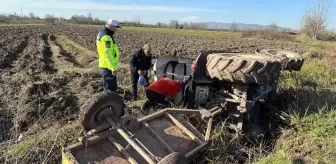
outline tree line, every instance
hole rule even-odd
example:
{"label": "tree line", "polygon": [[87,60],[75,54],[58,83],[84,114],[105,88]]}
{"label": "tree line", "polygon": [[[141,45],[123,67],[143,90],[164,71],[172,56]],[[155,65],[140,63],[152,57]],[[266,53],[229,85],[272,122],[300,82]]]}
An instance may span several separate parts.
{"label": "tree line", "polygon": [[[47,14],[42,18],[41,19],[38,15],[37,17],[33,12],[31,12],[27,15],[19,14],[15,12],[14,13],[6,14],[0,14],[0,23],[7,23],[20,22],[20,23],[24,22],[33,23],[35,22],[52,24],[61,23],[85,24],[96,25],[104,25],[106,22],[106,20],[101,20],[97,17],[93,17],[91,13],[90,13],[86,15],[73,15],[69,18],[68,19],[60,17],[57,17],[51,14]],[[131,26],[154,27],[170,28],[181,29],[205,29],[207,28],[205,23],[183,22],[182,23],[176,20],[172,20],[168,23],[164,23],[160,22],[157,23],[152,25],[150,24],[145,24],[141,23],[140,18],[141,17],[135,17],[131,20],[127,21],[122,21],[121,23],[122,25]]]}
{"label": "tree line", "polygon": [[100,25],[105,24],[105,21],[103,21],[96,17],[94,18],[90,12],[87,16],[83,15],[73,15],[69,18],[68,19],[60,17],[57,17],[51,14],[46,14],[42,19],[38,16],[37,16],[32,12],[31,11],[28,15],[18,14],[15,11],[14,13],[6,14],[0,14],[0,22],[6,23],[6,22],[10,23],[15,22],[27,22],[31,23],[35,22],[52,24],[59,23],[66,23],[83,24]]}

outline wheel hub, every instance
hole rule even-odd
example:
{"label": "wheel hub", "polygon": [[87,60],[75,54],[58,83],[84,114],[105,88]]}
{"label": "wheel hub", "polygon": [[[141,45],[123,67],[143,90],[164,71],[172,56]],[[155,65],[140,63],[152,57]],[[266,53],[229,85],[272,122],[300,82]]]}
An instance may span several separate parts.
{"label": "wheel hub", "polygon": [[113,108],[111,106],[107,106],[103,108],[96,114],[96,115],[94,119],[95,122],[98,123],[104,123],[106,119],[104,119],[108,116],[113,116]]}

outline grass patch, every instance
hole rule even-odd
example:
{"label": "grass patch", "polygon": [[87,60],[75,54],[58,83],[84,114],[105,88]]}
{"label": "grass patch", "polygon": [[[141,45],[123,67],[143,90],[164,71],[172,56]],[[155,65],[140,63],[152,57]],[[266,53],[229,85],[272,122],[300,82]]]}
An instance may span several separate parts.
{"label": "grass patch", "polygon": [[306,59],[303,66],[302,67],[301,71],[293,72],[284,71],[281,73],[279,87],[282,88],[295,88],[310,87],[314,88],[318,87],[323,88],[327,88],[334,87],[336,84],[336,72],[333,70],[331,65],[330,65],[328,60],[324,59],[319,60],[317,59],[308,59],[310,58]]}
{"label": "grass patch", "polygon": [[223,122],[221,124],[214,128],[211,133],[211,142],[209,145],[202,154],[196,157],[195,158],[193,162],[198,163],[209,163],[213,164],[218,163],[229,163],[234,161],[230,161],[229,155],[228,153],[229,149],[229,145],[231,142],[235,142],[232,137],[228,135],[226,128]]}
{"label": "grass patch", "polygon": [[332,164],[336,159],[336,152],[335,148],[336,144],[336,137],[335,139],[336,131],[336,127],[335,123],[336,119],[336,108],[331,106],[325,106],[322,113],[317,113],[309,115],[305,117],[299,117],[293,116],[292,121],[292,128],[286,131],[279,141],[276,149],[288,152],[293,160],[300,161],[303,163],[325,163]]}
{"label": "grass patch", "polygon": [[146,101],[146,99],[142,99],[140,100],[128,102],[126,104],[127,107],[132,108],[138,108],[142,106]]}
{"label": "grass patch", "polygon": [[58,72],[88,72],[95,71],[93,65],[96,59],[97,59],[97,55],[85,48],[81,46],[64,36],[58,36],[56,37],[51,37],[51,49],[53,53],[53,59],[55,62],[57,66]]}
{"label": "grass patch", "polygon": [[255,162],[255,164],[288,164],[293,163],[290,155],[286,152],[282,150],[281,150],[277,152],[269,155],[266,157],[260,160]]}
{"label": "grass patch", "polygon": [[85,55],[97,57],[97,53],[93,52],[77,43],[74,41],[70,39],[66,36],[60,35],[62,36],[56,36],[56,41],[63,46],[66,46],[72,49],[76,49],[80,51],[82,53],[80,54],[85,54]]}
{"label": "grass patch", "polygon": [[[55,44],[58,46],[54,47],[58,50],[54,50],[52,51],[57,53],[53,55],[58,66],[63,72],[97,72],[98,66],[98,54],[82,46],[65,36],[56,36]],[[122,69],[128,69],[128,65],[123,63],[119,63],[119,68]],[[62,59],[59,58],[61,57]]]}
{"label": "grass patch", "polygon": [[[203,36],[212,36],[227,37],[240,38],[242,34],[240,32],[236,32],[218,31],[202,30],[198,30],[180,29],[164,28],[146,27],[127,26],[122,26],[121,30],[132,30],[136,31],[153,32],[166,33],[184,35]],[[78,26],[87,27],[91,27],[100,28],[103,26],[99,25],[76,25]]]}
{"label": "grass patch", "polygon": [[302,67],[301,71],[295,72],[282,72],[280,78],[278,97],[278,101],[279,107],[287,111],[290,115],[294,116],[303,117],[311,113],[321,113],[320,110],[324,110],[326,105],[332,106],[336,106],[336,73],[326,59],[307,59]]}
{"label": "grass patch", "polygon": [[[42,163],[57,163],[61,156],[60,152],[62,147],[65,147],[73,143],[78,142],[78,137],[80,137],[82,128],[78,122],[74,122],[64,126],[58,125],[48,128],[50,129],[43,130],[35,134],[30,135],[26,137],[25,136],[23,141],[18,143],[19,144],[10,145],[2,158],[6,157],[9,163],[17,160],[21,162],[18,163],[32,163],[35,161],[40,161],[38,162],[45,161]],[[34,161],[28,161],[32,159]]]}
{"label": "grass patch", "polygon": [[317,47],[322,49],[333,50],[331,51],[336,51],[336,42],[330,41],[325,41],[313,40],[308,37],[305,35],[299,35],[297,38],[297,40],[309,46],[310,47]]}
{"label": "grass patch", "polygon": [[301,42],[307,46],[308,47],[309,47],[308,51],[305,55],[304,53],[304,57],[319,57],[332,56],[336,56],[336,42],[328,41],[311,40],[308,36],[302,34],[302,35],[297,36],[296,40]]}
{"label": "grass patch", "polygon": [[295,41],[296,38],[295,35],[291,35],[283,33],[278,32],[274,32],[267,30],[244,30],[246,31],[242,31],[242,37],[245,38],[257,38],[261,39],[276,40],[291,41]]}
{"label": "grass patch", "polygon": [[335,139],[336,131],[336,74],[327,52],[331,52],[335,51],[336,44],[332,42],[323,42],[310,40],[301,36],[301,41],[310,47],[310,51],[318,54],[319,58],[306,58],[301,71],[295,72],[289,72],[285,71],[281,73],[278,96],[279,106],[283,111],[287,113],[290,120],[290,126],[284,128],[282,136],[278,139],[274,150],[272,154],[258,159],[256,163],[322,163],[332,164],[336,159],[336,137]]}
{"label": "grass patch", "polygon": [[132,30],[150,32],[154,32],[167,33],[184,35],[188,35],[203,36],[213,36],[228,37],[232,37],[236,38],[241,37],[241,33],[237,32],[232,32],[216,31],[198,30],[191,30],[179,29],[161,28],[140,27],[139,27],[126,26],[121,28],[124,30]]}
{"label": "grass patch", "polygon": [[306,124],[309,126],[304,126],[299,128],[298,131],[299,133],[307,135],[310,140],[312,141],[316,141],[320,139],[321,138],[330,138],[336,135],[336,129],[335,131],[336,126],[334,123],[336,120],[336,108],[331,106],[325,106],[320,109],[318,113],[315,113],[303,118],[298,117],[294,117],[292,120],[293,125],[297,125]]}

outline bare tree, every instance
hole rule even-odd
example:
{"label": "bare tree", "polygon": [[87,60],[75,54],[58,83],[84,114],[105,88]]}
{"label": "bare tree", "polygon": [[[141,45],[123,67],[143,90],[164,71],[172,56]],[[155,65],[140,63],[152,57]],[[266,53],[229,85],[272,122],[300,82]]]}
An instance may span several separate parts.
{"label": "bare tree", "polygon": [[156,25],[158,27],[167,27],[169,26],[165,23],[161,22],[157,22]]}
{"label": "bare tree", "polygon": [[87,20],[88,18],[88,24],[92,24],[93,20],[93,17],[91,13],[88,13]]}
{"label": "bare tree", "polygon": [[140,17],[138,16],[133,18],[133,23],[136,25],[140,25]]}
{"label": "bare tree", "polygon": [[179,24],[178,20],[171,20],[169,24],[169,26],[173,28],[178,29],[179,25]]}
{"label": "bare tree", "polygon": [[31,13],[30,11],[29,16],[31,19],[35,19],[35,15],[32,11]]}
{"label": "bare tree", "polygon": [[156,25],[158,27],[162,27],[162,23],[161,22],[157,22]]}
{"label": "bare tree", "polygon": [[327,22],[329,11],[332,1],[333,0],[317,0],[317,4],[313,8],[309,9],[303,17],[302,24],[302,31],[315,40],[317,39],[317,35],[322,31],[325,30]]}
{"label": "bare tree", "polygon": [[1,14],[0,15],[0,22],[5,22],[9,19],[5,16],[7,15]]}
{"label": "bare tree", "polygon": [[46,14],[48,15],[45,15],[44,20],[49,23],[51,24],[55,24],[53,23],[55,22],[57,18],[54,16],[50,14]]}
{"label": "bare tree", "polygon": [[206,23],[198,22],[184,22],[182,25],[182,23],[179,25],[178,26],[179,29],[197,29],[195,30],[200,29],[205,29],[207,28],[207,24]]}
{"label": "bare tree", "polygon": [[277,22],[273,22],[270,26],[269,24],[269,31],[272,32],[277,32],[278,31],[278,27],[276,23]]}
{"label": "bare tree", "polygon": [[230,29],[230,31],[235,32],[238,30],[238,26],[236,22],[233,21],[231,24]]}

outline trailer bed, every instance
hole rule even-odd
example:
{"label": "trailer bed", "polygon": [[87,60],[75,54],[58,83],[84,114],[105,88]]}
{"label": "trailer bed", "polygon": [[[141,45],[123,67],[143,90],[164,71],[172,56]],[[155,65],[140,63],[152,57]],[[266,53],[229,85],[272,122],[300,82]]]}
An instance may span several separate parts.
{"label": "trailer bed", "polygon": [[[142,122],[141,126],[135,130],[130,130],[123,128],[131,137],[133,139],[152,157],[154,161],[159,161],[172,152],[180,152],[181,154],[185,154],[200,146],[201,143],[191,137],[182,129],[175,124],[177,119],[183,123],[187,122],[184,119],[180,118],[173,120],[166,115],[162,115],[162,116]],[[89,138],[85,141],[66,147],[63,153],[64,155],[64,161],[71,161],[68,163],[93,163],[116,164],[126,164],[131,163],[117,148],[113,143],[115,142],[119,144],[137,163],[148,163],[119,133],[113,130],[108,130],[96,136]],[[158,138],[161,138],[173,150],[171,150]],[[204,139],[204,136],[199,136],[195,138],[199,138]],[[194,130],[192,129],[188,128],[190,130]]]}

